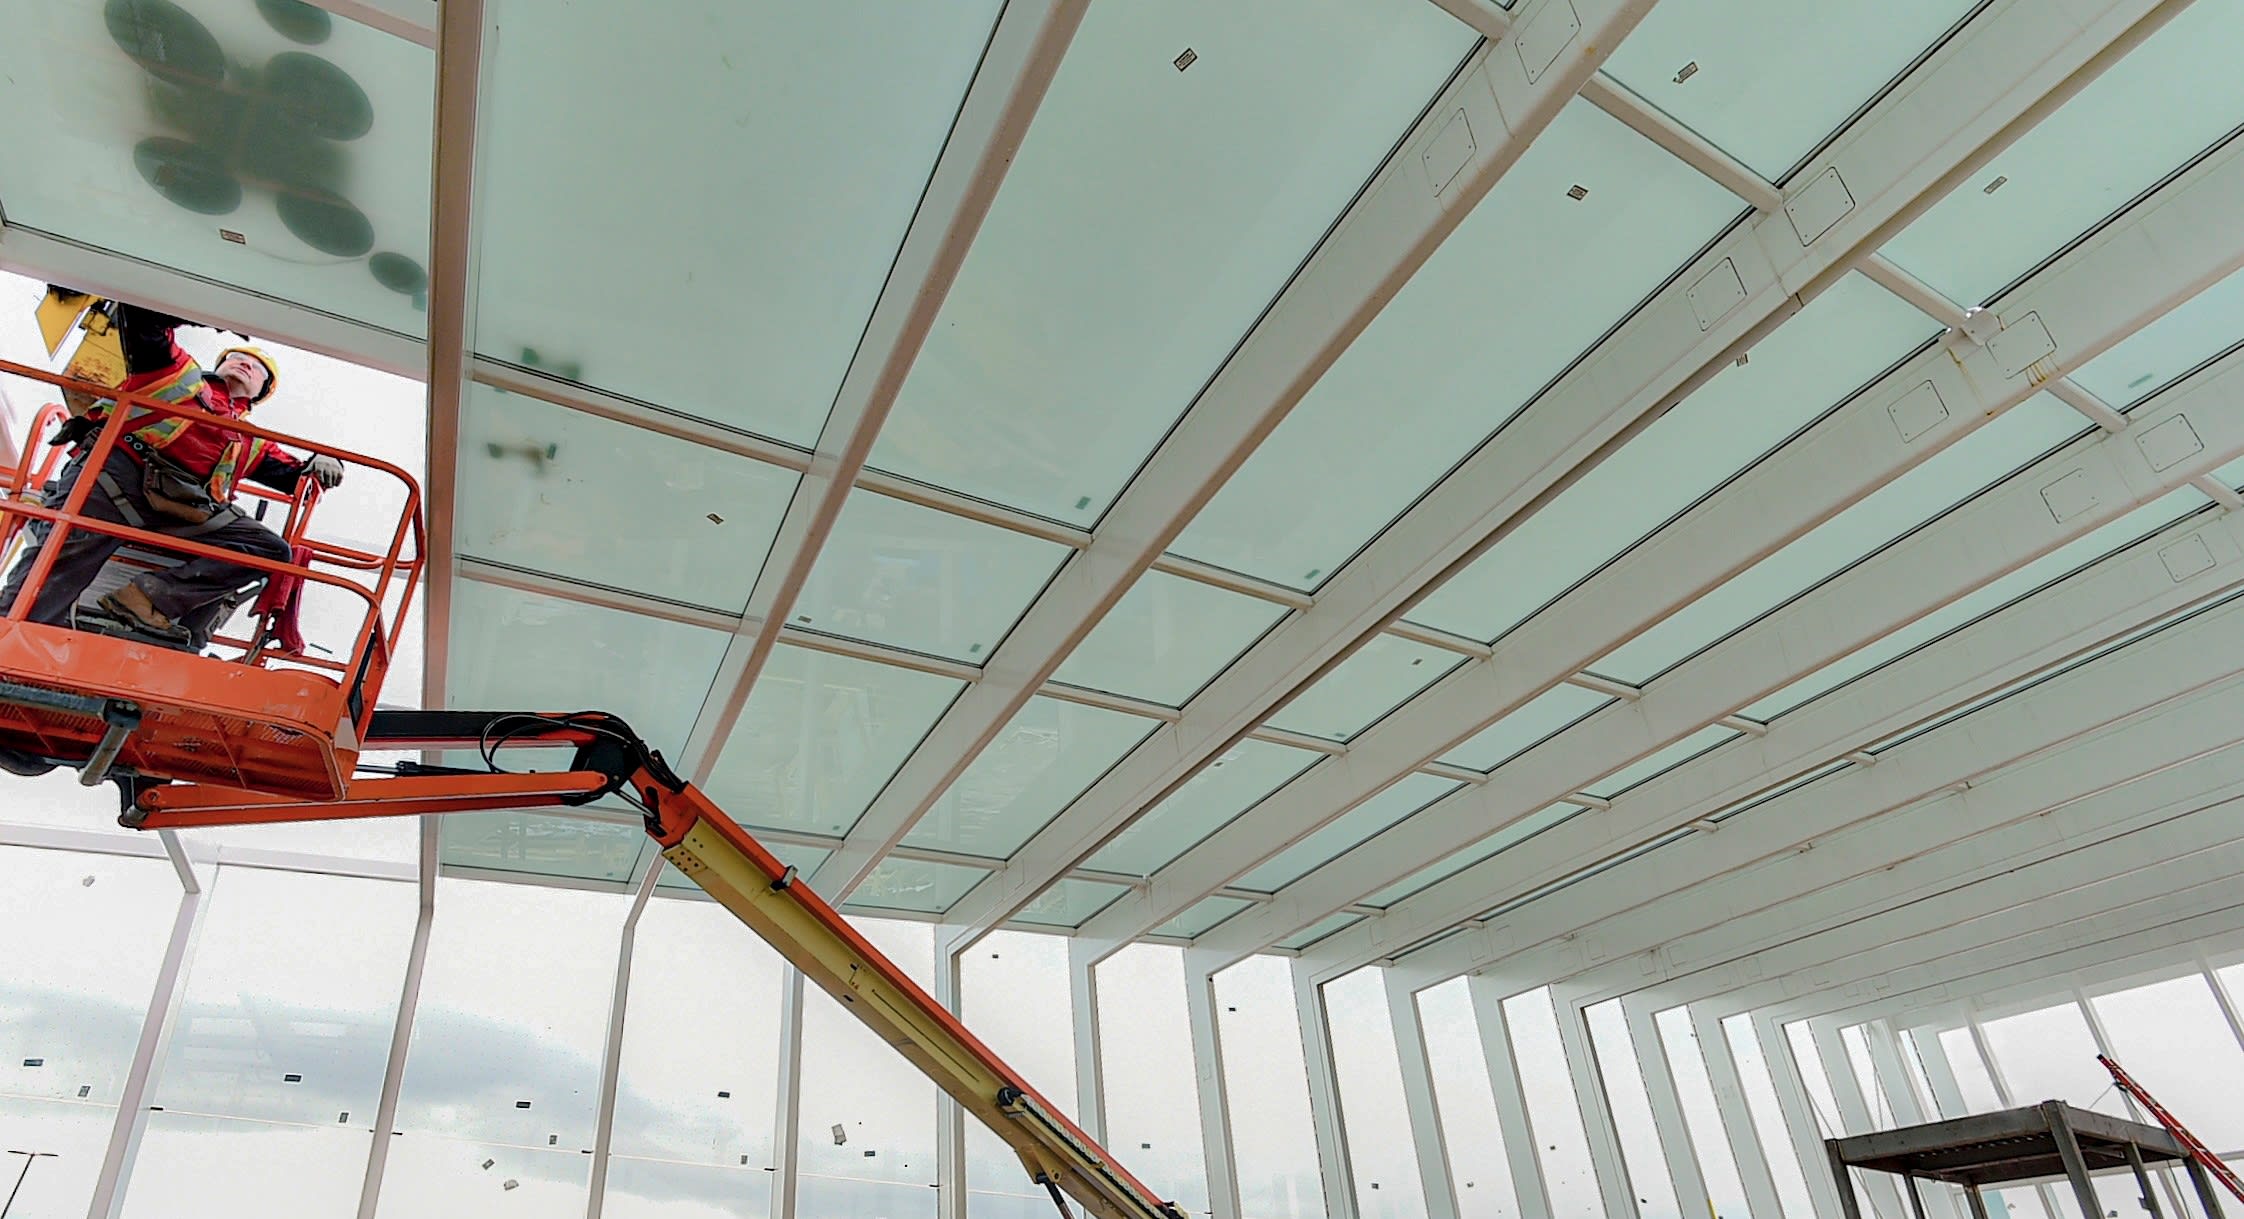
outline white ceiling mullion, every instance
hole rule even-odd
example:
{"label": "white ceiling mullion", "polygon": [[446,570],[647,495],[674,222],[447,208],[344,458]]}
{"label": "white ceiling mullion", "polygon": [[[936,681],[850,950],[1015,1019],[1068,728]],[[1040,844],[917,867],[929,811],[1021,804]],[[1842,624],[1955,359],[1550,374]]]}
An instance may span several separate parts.
{"label": "white ceiling mullion", "polygon": [[[1693,824],[1851,753],[1857,744],[1883,740],[2244,582],[2244,519],[2226,514],[2209,520],[2194,519],[2077,575],[1860,679],[1845,690],[1780,717],[1763,740],[1733,742],[1619,797],[1609,815],[1569,825],[1570,832],[1545,834],[1445,879],[1389,908],[1378,925],[1360,925],[1337,934],[1326,950],[1338,960],[1361,964],[1455,925],[1510,896],[1596,865],[1678,826]],[[2214,568],[2184,581],[2174,582],[2162,552],[2193,539],[2219,558]],[[1875,764],[1876,756],[1863,753],[1855,761]]]}
{"label": "white ceiling mullion", "polygon": [[[2227,148],[2045,271],[2004,303],[2006,318],[2034,315],[2068,340],[2045,361],[2015,369],[1955,331],[1634,548],[1508,635],[1495,661],[1458,668],[1349,744],[1349,765],[1310,769],[1154,878],[1146,910],[1118,906],[1102,915],[1102,934],[1126,934],[1121,918],[1154,918],[1265,858],[1545,690],[1548,685],[1808,531],[2042,388],[2047,375],[2078,367],[2244,262],[2244,220],[2210,219],[2210,201],[2244,189],[2244,148]],[[1833,581],[1650,685],[1636,702],[1608,708],[1535,748],[1453,817],[1423,817],[1403,837],[1426,835],[1422,850],[1369,845],[1295,882],[1262,925],[1235,917],[1215,934],[1243,953],[1323,916],[1334,905],[1361,897],[1695,731],[2055,547],[2244,453],[2244,421],[2214,407],[2236,389],[2216,372],[2130,417],[2130,431],[2069,451]],[[2205,460],[2155,470],[2135,440],[2186,408],[2207,432]],[[2099,500],[2089,511],[2054,519],[2039,487],[2076,466]],[[1947,416],[1906,437],[1888,409],[1936,394]],[[1911,577],[1879,586],[1905,558]],[[2189,248],[2181,257],[2149,254],[2174,242]],[[1985,537],[2003,537],[2018,548],[1996,554]]]}
{"label": "white ceiling mullion", "polygon": [[419,45],[434,48],[438,43],[439,7],[435,0],[305,0],[311,6]]}
{"label": "white ceiling mullion", "polygon": [[[1599,954],[1619,957],[1673,940],[1688,929],[1747,915],[1791,883],[1818,884],[1826,868],[1869,872],[1887,863],[1872,851],[1831,852],[1818,861],[1814,844],[1868,819],[1892,813],[1956,787],[1955,825],[1968,823],[1967,808],[2019,819],[2224,749],[2244,734],[2244,684],[2233,680],[2231,666],[2207,662],[2244,644],[2244,603],[2231,602],[2052,678],[1963,719],[1890,748],[1876,766],[1851,769],[1771,801],[1714,833],[1693,835],[1411,953],[1424,968],[1460,974],[1536,951],[1565,954],[1545,942],[1593,928]],[[1897,855],[1937,840],[1897,833],[1887,846]],[[2127,728],[2105,731],[2131,717],[2141,717]],[[1628,931],[1611,921],[1626,915]]]}
{"label": "white ceiling mullion", "polygon": [[1087,8],[1088,0],[1012,0],[1003,10],[817,442],[751,592],[741,626],[728,647],[682,753],[684,767],[695,780],[706,780],[832,529],[925,340]]}
{"label": "white ceiling mullion", "polygon": [[[2119,0],[2098,6],[2084,28],[2052,23],[2030,6],[1998,6],[1964,28],[1826,150],[1800,179],[1813,183],[1828,169],[1845,183],[1853,204],[1805,244],[1788,214],[1758,216],[1733,229],[1503,429],[1502,440],[1477,450],[1327,583],[1313,608],[1278,626],[1196,698],[1183,721],[1148,740],[1015,858],[1016,878],[982,887],[1019,902],[1078,853],[1094,847],[1222,750],[1237,734],[1503,536],[1505,531],[1787,318],[1953,182],[1991,157],[2053,98],[2068,96],[2172,6]],[[1402,773],[1583,667],[1611,644],[1570,638],[1558,651],[1513,651],[1528,661],[1467,665],[1431,688],[1487,684],[1487,671],[1500,668],[1517,680],[1518,696],[1480,705],[1403,748],[1415,758],[1350,756],[1345,770],[1362,788],[1354,798],[1287,821],[1277,838],[1249,836],[1247,868],[1346,811]],[[1234,860],[1203,845],[1173,868],[1153,895],[1102,915],[1108,935],[1198,900]],[[1744,294],[1723,316],[1703,320],[1690,291],[1707,275],[1734,275]],[[976,892],[952,916],[976,924],[989,921],[1003,904]],[[1409,705],[1360,738],[1399,742],[1396,719],[1412,719]],[[1954,115],[1972,116],[1957,131]]]}
{"label": "white ceiling mullion", "polygon": [[[1179,532],[1554,118],[1617,42],[1651,7],[1654,0],[1576,0],[1571,9],[1580,22],[1551,70],[1531,76],[1519,55],[1481,49],[1433,105],[1104,517],[1089,548],[1073,556],[990,659],[988,677],[950,708],[859,822],[851,846],[830,859],[814,880],[824,892],[847,893],[939,797]],[[1460,113],[1467,115],[1475,141],[1467,166],[1442,189],[1430,182],[1418,154]],[[996,925],[1035,894],[1012,887],[1023,873],[1009,869],[966,898]],[[1253,724],[1233,724],[1234,737]],[[1567,0],[1538,0],[1563,8]]]}

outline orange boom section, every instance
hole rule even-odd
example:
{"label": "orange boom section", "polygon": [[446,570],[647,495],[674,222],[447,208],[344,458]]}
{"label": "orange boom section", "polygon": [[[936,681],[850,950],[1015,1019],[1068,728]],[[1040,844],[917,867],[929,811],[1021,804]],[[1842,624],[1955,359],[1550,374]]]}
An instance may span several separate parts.
{"label": "orange boom section", "polygon": [[[102,492],[92,476],[80,478],[62,502],[49,506],[44,493],[63,453],[40,442],[67,416],[60,405],[43,409],[0,499],[0,540],[12,565],[37,545],[23,592],[0,618],[0,749],[81,769],[84,783],[96,784],[113,772],[203,782],[312,799],[343,796],[424,567],[420,488],[409,473],[389,463],[141,395],[123,393],[0,359],[0,371],[120,403],[84,451],[84,469],[99,471],[126,431],[163,417],[208,418],[212,425],[394,479],[403,490],[385,542],[349,545],[317,530],[319,487],[306,478],[292,497],[244,485],[242,492],[281,512],[275,528],[292,547],[295,562],[283,563],[88,516],[88,499]],[[291,648],[275,641],[275,610],[249,614],[247,634],[213,633],[192,650],[158,639],[29,621],[30,606],[51,577],[59,542],[77,529],[109,534],[125,543],[110,566],[128,570],[214,557],[261,573],[265,581],[299,580],[305,605],[349,625],[319,647]]]}

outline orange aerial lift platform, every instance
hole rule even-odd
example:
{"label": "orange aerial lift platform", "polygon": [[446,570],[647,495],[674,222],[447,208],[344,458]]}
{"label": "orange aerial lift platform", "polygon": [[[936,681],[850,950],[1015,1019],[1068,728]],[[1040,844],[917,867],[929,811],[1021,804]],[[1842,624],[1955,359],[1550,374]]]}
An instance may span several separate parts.
{"label": "orange aerial lift platform", "polygon": [[[44,411],[0,498],[0,543],[29,576],[15,604],[0,608],[0,753],[18,774],[72,766],[87,785],[113,781],[123,794],[122,824],[146,830],[584,805],[609,798],[634,806],[667,859],[1011,1146],[1065,1215],[1064,1194],[1101,1219],[1186,1219],[1134,1178],[712,801],[617,717],[598,712],[381,710],[375,704],[423,573],[418,486],[398,467],[179,406],[0,360],[0,371],[54,383],[76,407],[106,420],[77,456],[96,471],[128,428],[179,415],[323,455],[404,483],[403,509],[385,543],[372,547],[321,540],[312,528],[317,488],[277,498],[295,562],[281,564],[87,516],[94,478],[79,479],[65,496],[50,482],[60,455],[36,451],[64,408]],[[53,569],[54,541],[80,528],[124,539],[117,563],[160,564],[216,554],[264,576],[341,596],[359,612],[348,646],[329,656],[286,644],[272,610],[251,615],[247,631],[182,641],[141,637],[82,611],[69,627],[30,621],[27,608]],[[508,773],[500,763],[508,749],[573,749],[569,769],[545,773]],[[375,750],[475,759],[475,766],[404,763],[381,775],[360,773],[359,754]]]}

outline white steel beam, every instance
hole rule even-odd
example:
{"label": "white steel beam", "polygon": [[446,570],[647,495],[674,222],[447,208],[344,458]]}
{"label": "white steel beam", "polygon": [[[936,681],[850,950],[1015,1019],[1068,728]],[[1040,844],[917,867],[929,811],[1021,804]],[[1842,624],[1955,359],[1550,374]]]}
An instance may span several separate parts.
{"label": "white steel beam", "polygon": [[600,1089],[596,1100],[593,1157],[586,1211],[587,1219],[602,1219],[612,1152],[615,1110],[618,1093],[637,927],[661,877],[663,862],[659,855],[650,855],[634,888],[632,903],[621,928],[603,1049]]}
{"label": "white steel beam", "polygon": [[[1276,628],[1194,701],[1182,723],[1158,733],[1101,782],[1124,796],[1113,802],[1096,787],[1057,823],[1121,824],[1344,652],[1495,542],[1575,477],[1735,359],[2182,6],[2122,0],[2073,25],[2032,4],[1997,4],[1968,25],[1833,144],[1798,180],[1845,182],[1853,206],[1807,242],[1789,211],[1757,216],[1721,239],[1476,454],[1449,475],[1332,580],[1313,609]],[[1982,355],[1969,377],[1941,351],[1938,368],[1921,370],[1957,408],[1943,423],[1904,441],[1883,409],[1901,394],[1868,393],[1815,435],[1754,468],[1509,634],[1493,660],[1459,667],[1351,742],[1347,758],[1314,768],[1163,870],[1146,897],[1124,899],[1094,920],[1100,934],[1125,935],[1157,925],[1551,687],[1685,603],[1964,435],[2031,391],[2021,376],[2004,396],[2005,375]],[[1430,855],[1321,909],[1323,885],[1312,885],[1257,919],[1223,928],[1224,938],[1275,940],[1439,857]],[[1734,273],[1745,297],[1710,325],[1692,296],[1704,276]],[[1838,474],[1795,486],[1797,468],[1826,461],[1832,444],[1854,445]],[[2102,347],[2068,345],[2064,359],[2086,359]]]}
{"label": "white steel beam", "polygon": [[[1422,118],[1106,515],[1090,548],[1074,556],[991,658],[990,677],[955,702],[862,819],[852,845],[828,859],[815,880],[826,890],[846,893],[935,801],[1319,378],[1571,99],[1654,0],[1530,0],[1524,22],[1551,11],[1552,61],[1536,69],[1508,45],[1485,44]],[[1017,863],[971,892],[952,916],[978,933],[1001,923],[1118,827],[1120,821],[1084,835],[1081,817],[1063,816],[1022,850]],[[1220,743],[1196,733],[1182,739],[1165,727],[1124,764],[1133,809],[1159,793],[1142,787],[1147,759],[1209,756]],[[1461,113],[1475,133],[1467,164],[1445,188],[1430,181],[1419,154]],[[1259,714],[1222,725],[1224,740],[1234,739],[1261,718]],[[1111,773],[1092,792],[1115,791]],[[1555,31],[1561,19],[1571,19],[1571,33]],[[1098,793],[1076,803],[1104,804]],[[1163,789],[1183,774],[1160,779]]]}
{"label": "white steel beam", "polygon": [[1088,0],[1015,0],[1005,6],[820,434],[811,462],[795,491],[681,756],[693,779],[705,782],[841,511],[956,277],[1087,9]]}
{"label": "white steel beam", "polygon": [[1562,1053],[1580,1114],[1588,1153],[1607,1219],[1637,1219],[1634,1186],[1618,1144],[1617,1131],[1591,1046],[1582,996],[1568,987],[1553,985],[1552,994]]}
{"label": "white steel beam", "polygon": [[1320,1162],[1320,1178],[1326,1219],[1360,1219],[1354,1196],[1353,1175],[1340,1115],[1337,1075],[1328,1020],[1321,987],[1310,981],[1301,958],[1296,958],[1289,969],[1303,1048],[1312,1124]]}
{"label": "white steel beam", "polygon": [[[1248,952],[1477,839],[1930,612],[1940,605],[2219,466],[2220,462],[2170,464],[2145,437],[2162,422],[2214,436],[2196,456],[2244,453],[2244,420],[2227,407],[2244,383],[2244,359],[2232,356],[2131,413],[2127,432],[2096,434],[2032,467],[1663,675],[1636,701],[1607,708],[1506,764],[1496,782],[1450,796],[1441,806],[1298,880],[1252,917],[1230,919],[1209,937],[1228,950]],[[2034,392],[2030,369],[2007,374],[1988,349],[1951,340],[1910,362],[1558,603],[1561,616],[1540,615],[1514,633],[1519,657],[1539,658],[1581,629],[1610,641],[1607,621],[1637,617],[1640,600],[1691,577],[1700,558],[1791,510],[1782,506],[1861,477],[1870,468],[1905,469],[1921,458],[1896,430],[1886,407],[1934,386],[1956,426],[2016,404]],[[2210,220],[2212,201],[2244,186],[2244,147],[2232,144],[2015,292],[2004,314],[2051,324],[2084,344],[2052,355],[2061,367],[2089,358],[2244,262],[2244,223]],[[1349,782],[1356,761],[1383,748],[1372,737],[1393,731],[1391,756],[1406,760],[1431,738],[1447,749],[1454,731],[1478,731],[1481,707],[1507,704],[1520,664],[1465,665],[1352,743],[1346,765],[1313,768],[1199,849],[1320,807],[1345,806],[1376,780]],[[1442,885],[1445,894],[1483,896],[1491,880],[1524,865],[1500,857]],[[1431,898],[1398,920],[1392,916],[1345,933],[1360,943],[1426,924]],[[2061,519],[2042,490],[2068,476],[2094,503]],[[1744,746],[1766,757],[1805,731],[1780,722]],[[1532,844],[1543,855],[1578,841],[1578,830]],[[2150,250],[2200,240],[2190,253],[2168,262]],[[1840,752],[1819,751],[1802,770]]]}
{"label": "white steel beam", "polygon": [[783,998],[780,1031],[780,1054],[778,1063],[772,1176],[769,1215],[782,1218],[795,1216],[799,1177],[800,1103],[805,982],[802,973],[790,964],[784,971]]}
{"label": "white steel beam", "polygon": [[[1074,1063],[1078,1121],[1085,1133],[1103,1145],[1106,1139],[1101,1030],[1094,956],[1080,950],[1081,941],[1071,938],[1068,943],[1071,1008],[1074,1016]],[[938,951],[951,951],[941,934],[937,935]]]}
{"label": "white steel beam", "polygon": [[[963,1107],[956,1098],[946,1094],[937,1097],[936,1154],[936,1219],[968,1219],[968,1177],[965,1116]],[[934,955],[932,996],[955,1016],[963,1011],[964,992],[960,955],[938,942]]]}
{"label": "white steel beam", "polygon": [[388,1156],[396,1128],[396,1118],[435,917],[435,895],[439,864],[439,832],[435,816],[419,818],[417,917],[404,972],[399,1003],[372,1130],[373,1135],[355,1219],[375,1219]]}
{"label": "white steel beam", "polygon": [[[1838,1116],[1847,1133],[1866,1133],[1880,1128],[1854,1075],[1836,1024],[1810,1020],[1811,1041],[1838,1108]],[[1874,1209],[1887,1219],[1905,1219],[1904,1202],[1891,1174],[1857,1170],[1854,1175],[1870,1196]]]}
{"label": "white steel beam", "polygon": [[[1687,838],[1407,957],[1422,975],[1434,979],[1500,964],[1523,975],[1564,976],[1608,960],[1625,961],[1637,987],[1735,959],[1760,917],[1776,922],[1778,935],[1795,935],[1807,924],[1801,911],[1762,915],[1783,901],[1863,876],[1869,902],[1914,891],[1903,886],[1918,856],[1975,834],[2026,820],[2029,842],[2102,812],[2088,797],[2226,749],[2244,732],[2219,716],[2244,714],[2244,682],[2218,677],[2195,648],[2244,645],[2244,604],[2232,603],[1888,751],[1890,762],[1838,775],[1772,801],[1721,833]],[[1864,895],[1840,893],[1824,916],[1843,926],[1863,911]],[[2146,709],[2157,709],[2112,731],[2095,731]]]}
{"label": "white steel beam", "polygon": [[1460,1210],[1432,1077],[1432,1066],[1415,997],[1405,977],[1387,969],[1380,972],[1399,1068],[1404,1103],[1427,1219],[1458,1219]]}
{"label": "white steel beam", "polygon": [[[1710,1197],[1697,1154],[1694,1135],[1684,1115],[1665,1044],[1656,1026],[1651,1004],[1623,999],[1621,1013],[1629,1035],[1635,1063],[1643,1083],[1669,1181],[1678,1201]],[[1600,1075],[1605,1075],[1605,1059],[1600,1055]]]}
{"label": "white steel beam", "polygon": [[1890,869],[1897,891],[1878,892],[1879,869],[1873,866],[1858,878],[1777,904],[1755,915],[1732,942],[1698,967],[1650,977],[1607,968],[1583,983],[1598,988],[1649,987],[1661,1002],[1712,1002],[1718,1011],[1851,985],[1859,978],[1846,963],[1979,919],[1976,932],[2007,925],[2030,929],[2059,922],[2046,902],[2066,893],[2089,892],[2187,853],[2224,846],[2236,832],[2218,824],[2244,794],[2244,762],[2233,749],[2198,764],[2181,766],[2116,791],[1935,849]]}
{"label": "white steel beam", "polygon": [[1497,1113],[1500,1133],[1522,1219],[1554,1219],[1536,1147],[1536,1141],[1502,1005],[1503,995],[1493,979],[1476,976],[1468,980],[1468,989]]}
{"label": "white steel beam", "polygon": [[423,342],[367,324],[13,224],[0,224],[0,270],[158,309],[210,325],[279,342],[417,380],[428,372]]}
{"label": "white steel beam", "polygon": [[120,1092],[117,1111],[87,1213],[89,1219],[116,1219],[121,1213],[131,1173],[146,1127],[153,1084],[162,1068],[177,1021],[184,990],[183,983],[199,932],[201,914],[208,897],[207,891],[183,889],[124,1085]]}
{"label": "white steel beam", "polygon": [[1702,1006],[1686,1007],[1693,1036],[1706,1069],[1727,1144],[1741,1180],[1752,1219],[1782,1219],[1783,1214],[1768,1159],[1752,1117],[1736,1062],[1718,1019]]}
{"label": "white steel beam", "polygon": [[1187,949],[1185,964],[1186,1001],[1196,1073],[1196,1097],[1212,1219],[1242,1219],[1242,1206],[1239,1191],[1220,1023],[1216,1010],[1213,974],[1197,969],[1191,953]]}

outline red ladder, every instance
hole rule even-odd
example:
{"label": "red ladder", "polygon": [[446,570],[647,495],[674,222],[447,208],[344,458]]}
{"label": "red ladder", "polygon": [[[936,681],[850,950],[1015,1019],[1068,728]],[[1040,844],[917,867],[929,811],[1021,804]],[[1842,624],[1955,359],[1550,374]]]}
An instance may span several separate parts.
{"label": "red ladder", "polygon": [[2244,1182],[2173,1115],[2125,1072],[2117,1062],[2107,1055],[2098,1054],[2098,1060],[2111,1075],[2116,1086],[2144,1107],[2181,1143],[2192,1159],[2208,1170],[2231,1194],[2244,1202]]}

